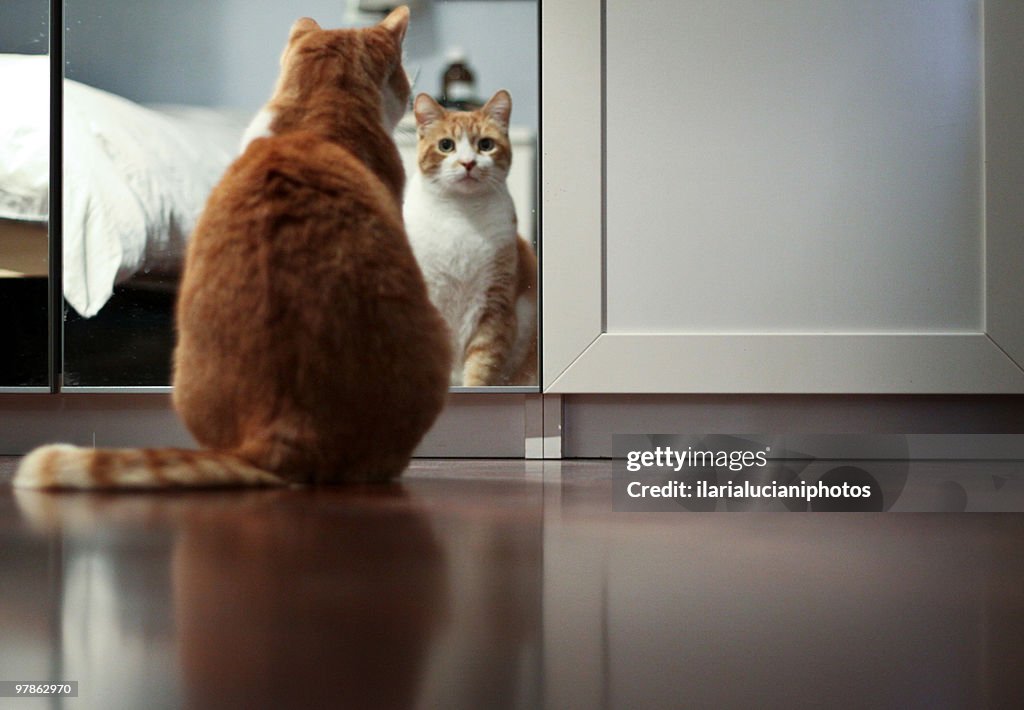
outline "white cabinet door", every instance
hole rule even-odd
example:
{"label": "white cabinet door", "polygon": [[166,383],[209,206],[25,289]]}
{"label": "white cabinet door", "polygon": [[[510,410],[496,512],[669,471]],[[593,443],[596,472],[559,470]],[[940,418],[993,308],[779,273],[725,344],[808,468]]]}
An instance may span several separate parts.
{"label": "white cabinet door", "polygon": [[1024,179],[1024,45],[1024,6],[1012,0],[936,0],[925,5],[911,0],[791,0],[781,4],[752,0],[652,0],[641,7],[626,0],[568,0],[543,9],[544,384],[546,392],[977,393],[1024,392],[1024,208],[1019,197]]}

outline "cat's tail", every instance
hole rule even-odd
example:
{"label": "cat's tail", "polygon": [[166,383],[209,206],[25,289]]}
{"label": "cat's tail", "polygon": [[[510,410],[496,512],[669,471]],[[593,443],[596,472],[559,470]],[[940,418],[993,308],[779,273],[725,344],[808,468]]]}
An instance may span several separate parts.
{"label": "cat's tail", "polygon": [[100,449],[84,448],[63,444],[52,444],[35,449],[21,461],[12,482],[15,488],[55,489],[154,489],[195,487],[282,486],[287,482],[271,473],[254,466],[235,454],[203,450],[171,449]]}

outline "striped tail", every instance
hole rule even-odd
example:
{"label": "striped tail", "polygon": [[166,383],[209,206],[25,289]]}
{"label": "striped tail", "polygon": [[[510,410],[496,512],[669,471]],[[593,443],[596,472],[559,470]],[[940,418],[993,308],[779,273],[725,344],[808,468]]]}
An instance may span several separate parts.
{"label": "striped tail", "polygon": [[179,449],[91,449],[62,444],[52,444],[35,449],[21,461],[12,483],[15,488],[56,489],[157,489],[191,487],[281,486],[287,482],[273,474],[255,467],[236,455],[212,451]]}

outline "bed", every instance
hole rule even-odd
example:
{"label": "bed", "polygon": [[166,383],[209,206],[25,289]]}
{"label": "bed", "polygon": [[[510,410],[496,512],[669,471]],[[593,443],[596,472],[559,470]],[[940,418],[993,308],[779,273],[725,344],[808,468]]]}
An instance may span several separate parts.
{"label": "bed", "polygon": [[[240,137],[248,120],[248,113],[187,106],[143,106],[102,90],[65,79],[64,90],[63,272],[65,300],[81,318],[97,315],[113,294],[115,285],[131,280],[173,283],[181,267],[185,245],[208,194],[238,150]],[[48,212],[49,58],[45,56],[1,54],[0,81],[8,98],[0,119],[0,275],[19,276],[45,274]]]}

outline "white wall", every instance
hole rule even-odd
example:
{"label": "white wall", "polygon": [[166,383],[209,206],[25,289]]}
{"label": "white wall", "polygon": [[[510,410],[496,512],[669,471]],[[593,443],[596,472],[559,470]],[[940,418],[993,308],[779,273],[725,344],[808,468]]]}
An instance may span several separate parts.
{"label": "white wall", "polygon": [[537,129],[539,122],[539,42],[537,4],[534,0],[476,0],[425,4],[417,8],[406,44],[407,60],[410,70],[420,69],[415,89],[438,95],[441,90],[441,76],[445,66],[444,55],[449,47],[460,46],[466,51],[477,77],[478,88],[483,98],[488,98],[501,87],[507,89],[513,97],[513,122]]}
{"label": "white wall", "polygon": [[607,194],[606,313],[608,333],[835,332],[934,332],[983,330],[983,282],[980,3],[976,0],[785,0],[651,0],[641,12],[630,0],[607,0]]}
{"label": "white wall", "polygon": [[43,54],[48,53],[48,0],[1,0],[0,5],[0,53]]}
{"label": "white wall", "polygon": [[[67,0],[67,76],[142,102],[186,103],[256,110],[268,98],[278,71],[278,59],[293,20],[309,15],[325,26],[342,26],[346,21],[345,0],[304,0],[286,3],[272,0],[86,0]],[[482,93],[507,88],[513,94],[515,122],[537,127],[538,64],[537,5],[533,0],[475,0],[449,3],[425,2],[415,8],[406,45],[406,62],[411,74],[420,69],[416,89],[437,93],[446,49],[454,44],[468,51]]]}

